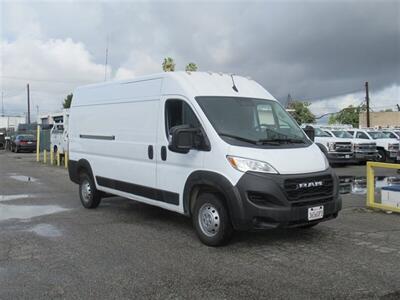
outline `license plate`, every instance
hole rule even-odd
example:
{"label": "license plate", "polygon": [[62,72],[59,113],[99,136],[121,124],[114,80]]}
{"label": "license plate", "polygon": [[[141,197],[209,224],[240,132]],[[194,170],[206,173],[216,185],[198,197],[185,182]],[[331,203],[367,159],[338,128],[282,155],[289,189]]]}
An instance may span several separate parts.
{"label": "license plate", "polygon": [[350,155],[345,155],[345,158],[350,158]]}
{"label": "license plate", "polygon": [[32,144],[32,142],[28,142],[28,144]]}
{"label": "license plate", "polygon": [[308,208],[308,219],[309,221],[323,218],[324,212],[324,207],[322,206],[316,206],[318,207],[314,207]]}

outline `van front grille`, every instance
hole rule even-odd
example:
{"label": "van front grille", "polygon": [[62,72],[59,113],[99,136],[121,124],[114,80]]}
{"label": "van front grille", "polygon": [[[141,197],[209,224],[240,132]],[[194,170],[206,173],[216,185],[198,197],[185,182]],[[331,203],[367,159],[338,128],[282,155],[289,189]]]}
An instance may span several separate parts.
{"label": "van front grille", "polygon": [[334,185],[332,176],[328,175],[323,176],[309,177],[300,178],[288,179],[284,180],[284,189],[286,194],[289,201],[300,201],[304,199],[309,199],[311,200],[320,198],[324,198],[333,195],[333,185]]}

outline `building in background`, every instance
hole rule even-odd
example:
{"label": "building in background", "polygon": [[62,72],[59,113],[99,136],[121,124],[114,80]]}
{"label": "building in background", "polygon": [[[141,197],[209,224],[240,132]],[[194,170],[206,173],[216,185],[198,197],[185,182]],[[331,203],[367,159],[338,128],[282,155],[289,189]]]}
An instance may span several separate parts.
{"label": "building in background", "polygon": [[25,123],[26,119],[25,116],[0,116],[0,128],[3,128],[7,130],[15,130],[17,129],[19,124],[21,124]]}
{"label": "building in background", "polygon": [[[370,127],[400,127],[400,112],[370,112]],[[366,112],[362,112],[359,116],[359,123],[360,127],[367,127]]]}

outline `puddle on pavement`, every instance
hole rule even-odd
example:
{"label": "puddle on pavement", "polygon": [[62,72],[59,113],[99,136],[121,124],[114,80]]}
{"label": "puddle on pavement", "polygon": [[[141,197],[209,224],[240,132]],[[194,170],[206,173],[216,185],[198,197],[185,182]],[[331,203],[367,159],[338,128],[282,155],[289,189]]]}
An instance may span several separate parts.
{"label": "puddle on pavement", "polygon": [[25,182],[36,182],[39,180],[33,177],[21,175],[10,175],[12,176],[8,176],[11,178],[18,181]]}
{"label": "puddle on pavement", "polygon": [[17,194],[15,195],[0,195],[0,202],[4,201],[8,201],[20,199],[24,199],[27,198],[32,197],[32,195],[26,194]]}
{"label": "puddle on pavement", "polygon": [[[350,193],[355,194],[366,194],[367,190],[367,184],[366,177],[346,176],[339,176],[340,184],[340,194],[346,194]],[[400,176],[375,176],[375,191],[378,192],[383,187],[387,186],[400,185]]]}
{"label": "puddle on pavement", "polygon": [[57,213],[68,210],[59,206],[53,205],[42,205],[38,206],[28,205],[10,205],[0,204],[0,221],[8,220],[13,219],[29,219],[35,217]]}
{"label": "puddle on pavement", "polygon": [[59,237],[62,235],[61,231],[56,228],[55,226],[48,224],[39,224],[27,230],[28,232],[32,232],[40,236],[45,237],[51,238],[55,237]]}

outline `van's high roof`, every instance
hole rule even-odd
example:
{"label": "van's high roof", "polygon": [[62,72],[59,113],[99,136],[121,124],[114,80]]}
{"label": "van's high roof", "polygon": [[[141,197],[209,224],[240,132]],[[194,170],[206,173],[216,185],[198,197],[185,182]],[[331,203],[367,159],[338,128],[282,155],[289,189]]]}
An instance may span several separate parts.
{"label": "van's high roof", "polygon": [[233,75],[233,79],[238,91],[237,93],[233,88],[232,76],[229,74],[206,72],[189,72],[179,71],[177,72],[167,72],[151,75],[139,77],[133,79],[127,80],[112,81],[88,85],[77,88],[74,93],[74,99],[72,102],[72,106],[86,105],[117,101],[122,101],[129,98],[137,98],[142,100],[149,99],[162,95],[184,95],[188,97],[203,96],[223,96],[246,97],[276,100],[271,94],[255,81],[238,75]]}

